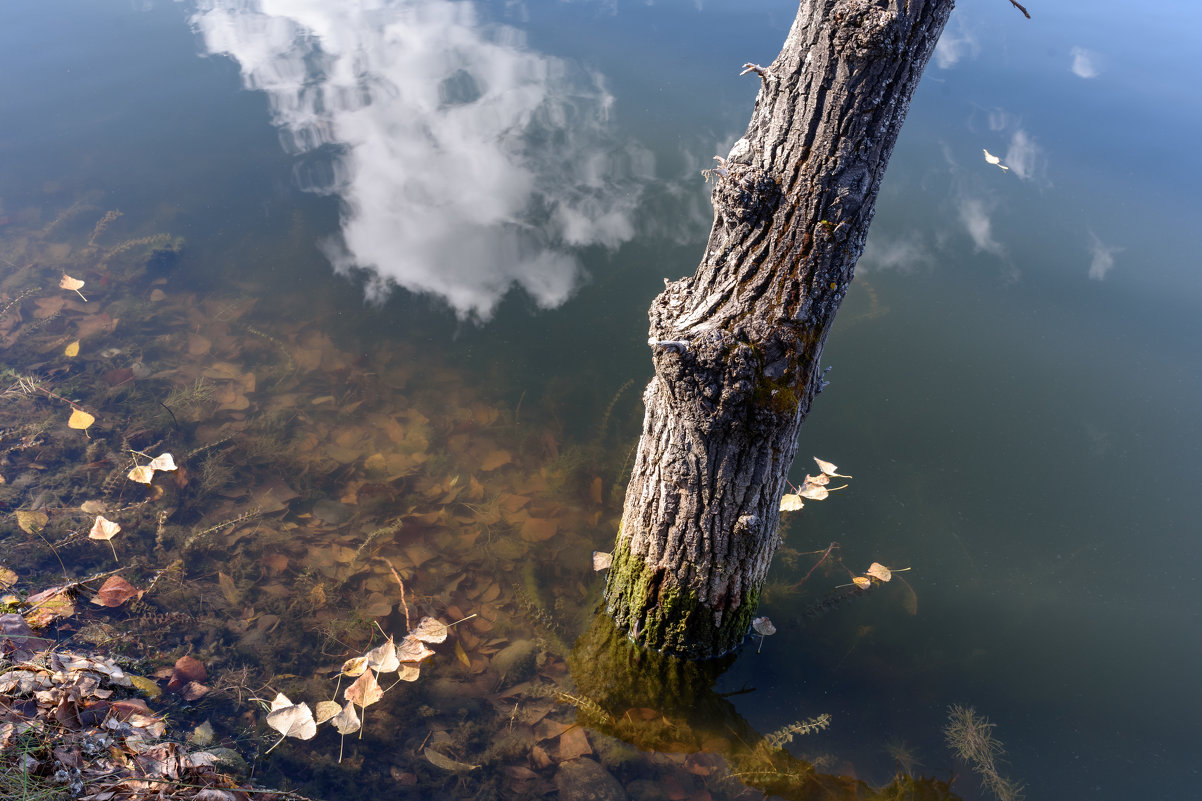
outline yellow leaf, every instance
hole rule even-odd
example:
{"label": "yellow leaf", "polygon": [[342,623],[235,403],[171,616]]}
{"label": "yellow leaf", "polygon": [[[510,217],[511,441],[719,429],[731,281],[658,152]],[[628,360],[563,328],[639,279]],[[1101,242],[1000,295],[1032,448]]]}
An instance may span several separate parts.
{"label": "yellow leaf", "polygon": [[457,639],[455,643],[455,647],[454,649],[456,658],[466,667],[470,669],[471,667],[471,663],[470,659],[463,648],[461,642]]}
{"label": "yellow leaf", "polygon": [[857,576],[853,578],[854,585],[862,589],[868,589],[871,585],[871,580],[864,576]]}
{"label": "yellow leaf", "polygon": [[48,523],[48,517],[46,513],[41,511],[17,510],[15,514],[20,528],[27,533],[34,534],[41,530]]}
{"label": "yellow leaf", "polygon": [[800,495],[796,494],[784,494],[781,499],[780,511],[796,511],[802,509],[804,505]]}
{"label": "yellow leaf", "polygon": [[838,477],[850,478],[853,476],[842,475],[838,474],[836,465],[826,461],[813,457],[821,472],[829,476]]}
{"label": "yellow leaf", "polygon": [[68,426],[73,429],[81,430],[85,430],[91,426],[95,421],[94,416],[79,409],[73,409],[68,421]]}
{"label": "yellow leaf", "polygon": [[71,358],[76,357],[80,351],[80,342],[76,340],[67,345],[64,350],[64,355]]}
{"label": "yellow leaf", "polygon": [[158,698],[161,694],[161,689],[155,681],[138,675],[126,673],[127,677],[135,688],[144,695],[150,698]]}
{"label": "yellow leaf", "polygon": [[321,701],[316,703],[315,708],[315,722],[319,724],[323,723],[333,718],[342,711],[342,707],[335,701]]}
{"label": "yellow leaf", "polygon": [[135,482],[145,484],[150,484],[153,477],[154,471],[150,466],[137,466],[130,470],[126,477]]}
{"label": "yellow leaf", "polygon": [[345,661],[341,669],[341,673],[346,676],[355,677],[361,676],[368,666],[368,661],[366,656],[359,656]]}
{"label": "yellow leaf", "polygon": [[865,573],[869,576],[875,578],[883,582],[889,582],[892,577],[892,573],[890,569],[877,562],[873,562]]}

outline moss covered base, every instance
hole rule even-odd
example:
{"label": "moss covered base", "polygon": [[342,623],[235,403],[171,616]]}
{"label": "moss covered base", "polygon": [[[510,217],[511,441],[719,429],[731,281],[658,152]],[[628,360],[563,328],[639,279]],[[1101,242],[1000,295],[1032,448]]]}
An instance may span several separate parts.
{"label": "moss covered base", "polygon": [[621,539],[615,552],[606,587],[606,609],[619,629],[635,642],[648,648],[691,659],[708,659],[722,656],[736,649],[746,637],[759,601],[760,586],[744,591],[739,599],[726,599],[723,609],[712,608],[698,600],[696,593],[676,582],[671,574],[664,570],[647,564],[641,556],[631,553],[628,539]]}

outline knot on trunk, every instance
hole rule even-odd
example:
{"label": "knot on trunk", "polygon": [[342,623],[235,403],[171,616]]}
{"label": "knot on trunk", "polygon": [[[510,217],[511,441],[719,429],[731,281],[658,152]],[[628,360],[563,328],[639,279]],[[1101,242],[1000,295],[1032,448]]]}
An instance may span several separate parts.
{"label": "knot on trunk", "polygon": [[833,19],[837,24],[834,29],[834,44],[844,58],[853,63],[865,63],[899,52],[900,46],[895,14],[866,0],[844,0],[836,4],[833,13]]}
{"label": "knot on trunk", "polygon": [[753,226],[771,220],[781,198],[781,190],[777,180],[760,168],[715,156],[719,166],[705,172],[707,179],[712,179],[715,184],[712,194],[712,201],[718,218],[730,229],[745,224]]}
{"label": "knot on trunk", "polygon": [[656,347],[653,356],[657,375],[676,409],[678,416],[700,431],[755,429],[774,418],[793,418],[800,407],[807,410],[812,396],[810,358],[805,344],[789,324],[768,327],[762,332],[746,328],[733,332],[713,327],[693,337],[686,348]]}

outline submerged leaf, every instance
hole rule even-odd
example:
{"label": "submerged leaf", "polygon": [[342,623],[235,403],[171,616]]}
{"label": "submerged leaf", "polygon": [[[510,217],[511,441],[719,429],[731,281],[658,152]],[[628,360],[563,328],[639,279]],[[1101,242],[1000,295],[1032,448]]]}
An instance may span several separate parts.
{"label": "submerged leaf", "polygon": [[79,340],[75,340],[66,346],[63,352],[66,357],[73,358],[79,355],[80,349],[80,344]]}
{"label": "submerged leaf", "polygon": [[27,510],[17,510],[15,513],[18,525],[21,529],[27,533],[34,534],[44,528],[48,521],[48,517],[46,513],[39,510],[35,511]]}
{"label": "submerged leaf", "polygon": [[86,431],[95,421],[94,416],[79,409],[73,409],[68,421],[68,427],[74,429]]}
{"label": "submerged leaf", "polygon": [[432,764],[444,770],[456,773],[465,773],[476,769],[480,766],[456,761],[436,751],[429,747],[426,747],[423,753],[426,759]]}
{"label": "submerged leaf", "polygon": [[91,599],[91,603],[111,608],[120,606],[128,600],[142,597],[144,591],[137,589],[122,577],[114,575],[109,577],[99,589],[96,596]]}

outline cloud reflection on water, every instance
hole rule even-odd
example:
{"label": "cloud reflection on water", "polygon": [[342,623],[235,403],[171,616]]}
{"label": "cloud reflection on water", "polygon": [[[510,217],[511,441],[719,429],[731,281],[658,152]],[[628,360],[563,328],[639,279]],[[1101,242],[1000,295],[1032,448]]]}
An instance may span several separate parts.
{"label": "cloud reflection on water", "polygon": [[615,247],[634,235],[633,213],[641,192],[638,178],[654,171],[650,153],[633,145],[619,146],[608,133],[607,120],[613,101],[599,76],[565,61],[531,51],[515,28],[482,23],[473,4],[446,0],[202,0],[192,20],[209,52],[229,56],[239,64],[245,87],[265,93],[283,145],[289,152],[310,155],[297,169],[304,189],[337,194],[343,203],[341,236],[325,249],[339,271],[365,271],[369,296],[379,300],[395,285],[444,297],[460,317],[486,320],[512,285],[522,286],[542,308],[565,302],[583,277],[572,248],[593,245]]}

